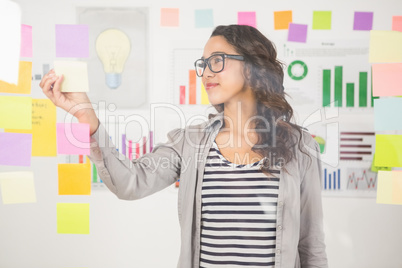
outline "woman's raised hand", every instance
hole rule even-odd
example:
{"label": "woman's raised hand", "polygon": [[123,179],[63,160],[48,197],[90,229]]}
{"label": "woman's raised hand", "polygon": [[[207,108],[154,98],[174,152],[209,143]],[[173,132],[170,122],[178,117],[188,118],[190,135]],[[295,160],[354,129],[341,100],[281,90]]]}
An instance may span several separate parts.
{"label": "woman's raised hand", "polygon": [[43,92],[56,106],[61,108],[68,112],[77,118],[80,123],[86,123],[90,124],[90,133],[91,135],[95,132],[98,127],[99,123],[98,119],[94,111],[90,101],[86,93],[84,92],[61,92],[61,85],[64,77],[56,75],[54,70],[51,70],[43,77],[39,85],[42,89]]}

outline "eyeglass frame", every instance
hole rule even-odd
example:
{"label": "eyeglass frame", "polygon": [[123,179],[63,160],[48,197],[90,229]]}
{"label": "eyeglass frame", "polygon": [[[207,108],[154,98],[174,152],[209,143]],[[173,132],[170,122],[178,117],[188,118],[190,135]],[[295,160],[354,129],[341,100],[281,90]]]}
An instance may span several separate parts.
{"label": "eyeglass frame", "polygon": [[[205,71],[207,65],[210,70],[210,71],[214,73],[218,73],[223,71],[225,66],[225,58],[239,60],[239,61],[243,61],[245,60],[244,56],[240,55],[227,54],[223,53],[216,53],[218,54],[214,54],[209,57],[205,59],[201,58],[202,59],[197,59],[194,63],[195,68],[197,76],[200,77],[202,77]],[[210,65],[209,59],[215,56],[222,56],[223,60],[223,62],[222,69],[219,71],[213,71]],[[205,62],[206,64],[203,70],[201,75],[198,75],[197,69],[197,65],[196,63],[201,60]]]}

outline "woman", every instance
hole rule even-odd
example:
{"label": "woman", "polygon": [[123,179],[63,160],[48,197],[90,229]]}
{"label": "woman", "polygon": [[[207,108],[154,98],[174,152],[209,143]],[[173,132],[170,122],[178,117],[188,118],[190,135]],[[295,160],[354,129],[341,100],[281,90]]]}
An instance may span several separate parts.
{"label": "woman", "polygon": [[[70,110],[88,105],[89,101],[85,93],[60,93],[61,77],[56,77],[53,70],[43,78],[40,85],[46,95],[58,106],[74,114],[80,122],[90,124],[91,142],[91,159],[96,165],[103,181],[112,192],[122,199],[139,199],[165,188],[180,178],[180,185],[178,197],[178,210],[181,229],[181,251],[178,266],[183,268],[194,267],[327,267],[323,230],[320,180],[321,170],[318,145],[310,135],[291,122],[293,111],[285,99],[282,64],[276,59],[276,52],[272,43],[254,27],[231,25],[217,27],[204,47],[203,57],[195,62],[197,75],[201,76],[211,104],[219,111],[203,124],[172,130],[168,135],[168,142],[155,147],[153,151],[135,160],[119,160],[119,155],[112,143],[107,139],[108,135],[92,109],[80,109],[75,113]],[[158,165],[164,160],[168,161],[169,165]]]}

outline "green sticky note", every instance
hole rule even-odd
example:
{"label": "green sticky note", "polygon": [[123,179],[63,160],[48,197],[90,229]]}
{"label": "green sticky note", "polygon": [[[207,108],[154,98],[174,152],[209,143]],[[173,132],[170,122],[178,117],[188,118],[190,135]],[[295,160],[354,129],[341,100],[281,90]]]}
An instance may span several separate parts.
{"label": "green sticky note", "polygon": [[375,166],[375,155],[374,153],[373,160],[371,166],[371,171],[373,172],[386,171],[390,171],[393,169],[390,167],[381,167]]}
{"label": "green sticky note", "polygon": [[375,156],[376,154],[374,165],[378,167],[402,167],[402,135],[376,135],[376,143]]}
{"label": "green sticky note", "polygon": [[57,203],[57,233],[62,234],[89,234],[89,203]]}
{"label": "green sticky note", "polygon": [[312,28],[315,30],[330,30],[331,28],[332,15],[332,11],[313,11],[313,24]]}

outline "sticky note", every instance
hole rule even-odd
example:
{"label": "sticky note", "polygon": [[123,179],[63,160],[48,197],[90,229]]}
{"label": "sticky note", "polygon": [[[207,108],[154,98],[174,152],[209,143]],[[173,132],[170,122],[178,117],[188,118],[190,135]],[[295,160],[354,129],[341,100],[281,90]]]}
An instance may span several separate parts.
{"label": "sticky note", "polygon": [[57,133],[57,150],[59,154],[67,154],[86,155],[90,155],[90,143],[89,124],[73,123],[56,123]]}
{"label": "sticky note", "polygon": [[382,98],[380,99],[374,99],[374,113],[375,117],[374,123],[376,131],[389,130],[402,130],[402,120],[395,120],[395,118],[402,114],[402,98]]}
{"label": "sticky note", "polygon": [[332,11],[313,11],[313,24],[312,29],[317,30],[330,30],[332,25]]}
{"label": "sticky note", "polygon": [[369,62],[380,62],[385,63],[402,62],[402,32],[394,31],[383,31],[371,30],[370,33],[369,59]]}
{"label": "sticky note", "polygon": [[402,135],[389,135],[377,134],[376,137],[375,153],[376,155],[375,162],[374,166],[387,167],[402,167]]}
{"label": "sticky note", "polygon": [[8,172],[0,173],[0,185],[3,204],[33,203],[37,202],[36,201],[36,196],[34,184],[34,176],[33,172],[26,171],[22,172]]}
{"label": "sticky note", "polygon": [[17,166],[30,166],[31,164],[32,137],[32,134],[18,133],[14,133],[0,132],[0,165]]}
{"label": "sticky note", "polygon": [[77,25],[59,24],[55,24],[56,50],[56,57],[66,57],[81,58],[85,58],[89,57],[89,29],[88,25]]}
{"label": "sticky note", "polygon": [[292,12],[291,10],[289,11],[275,11],[274,14],[274,28],[275,30],[288,29],[289,27],[289,23],[292,23]]}
{"label": "sticky note", "polygon": [[48,99],[32,99],[32,130],[26,130],[6,129],[5,132],[24,133],[32,133],[32,156],[37,156],[41,157],[46,156],[57,156],[56,137],[56,106]]}
{"label": "sticky note", "polygon": [[90,161],[87,157],[86,163],[82,164],[58,164],[58,177],[59,195],[91,195],[91,168]]}
{"label": "sticky note", "polygon": [[179,9],[177,8],[161,8],[161,14],[160,21],[160,25],[164,27],[178,27],[179,25]]}
{"label": "sticky note", "polygon": [[213,10],[211,9],[197,9],[199,10],[195,10],[195,27],[198,28],[209,28],[214,26],[213,14]]}
{"label": "sticky note", "polygon": [[0,128],[19,129],[31,129],[32,125],[32,119],[31,121],[32,111],[32,97],[12,96],[0,96]]}
{"label": "sticky note", "polygon": [[375,154],[374,152],[373,159],[373,160],[371,164],[371,171],[373,172],[377,172],[381,170],[384,171],[389,171],[393,169],[390,167],[379,167],[374,165],[375,163]]}
{"label": "sticky note", "polygon": [[23,57],[33,57],[32,46],[32,26],[23,24],[21,26],[21,49],[20,56]]}
{"label": "sticky note", "polygon": [[353,30],[363,30],[367,31],[372,30],[373,20],[373,12],[355,12],[354,15],[354,21]]}
{"label": "sticky note", "polygon": [[402,16],[393,16],[392,19],[392,29],[393,31],[397,31],[402,32]]}
{"label": "sticky note", "polygon": [[373,92],[373,96],[402,96],[402,63],[387,63],[385,64],[372,64],[372,70]]}
{"label": "sticky note", "polygon": [[299,24],[291,23],[289,24],[288,37],[288,41],[293,42],[298,42],[305,43],[307,39],[307,25],[303,24]]}
{"label": "sticky note", "polygon": [[8,83],[4,81],[0,81],[0,92],[6,93],[25,94],[31,94],[32,74],[32,62],[22,61],[20,61],[19,65],[19,69],[18,80],[17,84]]}
{"label": "sticky note", "polygon": [[246,25],[251,26],[256,28],[256,12],[238,12],[238,25]]}
{"label": "sticky note", "polygon": [[64,79],[61,85],[61,92],[89,92],[88,71],[87,63],[82,61],[54,61],[54,68],[56,75],[63,75]]}
{"label": "sticky note", "polygon": [[57,233],[62,234],[89,234],[89,203],[57,203]]}
{"label": "sticky note", "polygon": [[402,205],[402,171],[379,171],[378,174],[377,197],[377,203]]}
{"label": "sticky note", "polygon": [[21,13],[19,5],[11,1],[0,1],[0,40],[1,38],[0,47],[0,80],[9,83],[13,84],[17,84],[18,82],[19,64],[21,40]]}

